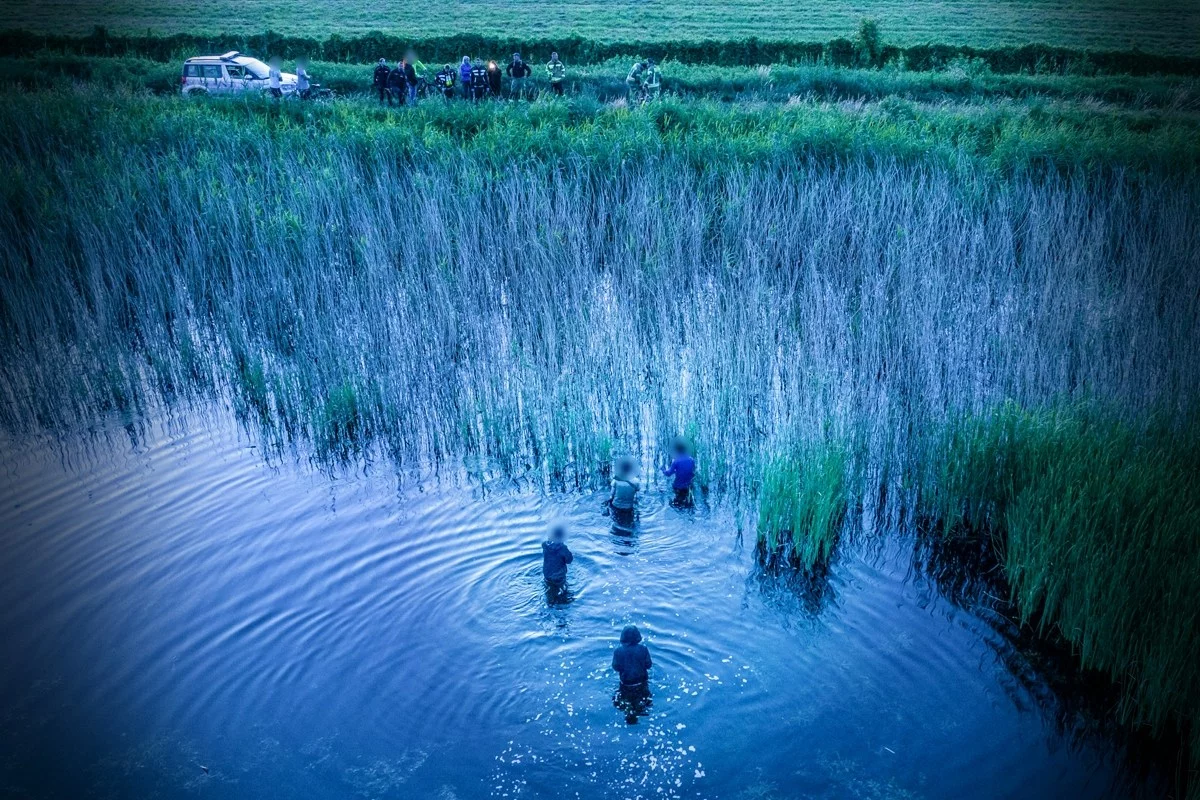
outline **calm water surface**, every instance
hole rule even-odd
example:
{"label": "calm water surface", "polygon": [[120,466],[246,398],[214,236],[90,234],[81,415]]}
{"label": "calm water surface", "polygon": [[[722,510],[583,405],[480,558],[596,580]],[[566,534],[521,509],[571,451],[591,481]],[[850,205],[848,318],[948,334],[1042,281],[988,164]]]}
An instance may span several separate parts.
{"label": "calm water surface", "polygon": [[[956,608],[911,569],[911,547],[893,535],[881,549],[844,554],[818,604],[784,580],[756,574],[751,546],[739,544],[732,515],[718,507],[682,512],[667,507],[665,486],[649,487],[635,535],[613,534],[598,495],[548,496],[529,487],[455,485],[402,491],[387,464],[330,476],[293,457],[270,464],[234,425],[203,423],[186,432],[153,425],[135,444],[120,435],[84,454],[15,439],[0,440],[0,640],[0,797],[595,798],[913,798],[1122,797],[1130,792],[1104,743],[1071,744],[1036,698],[1045,689],[1013,675],[1006,663],[1019,662],[1004,621],[987,611]],[[632,727],[613,705],[612,647],[627,622],[641,626],[654,658],[651,712]],[[566,521],[576,559],[570,575],[571,603],[550,607],[540,579],[539,543],[553,520]]]}

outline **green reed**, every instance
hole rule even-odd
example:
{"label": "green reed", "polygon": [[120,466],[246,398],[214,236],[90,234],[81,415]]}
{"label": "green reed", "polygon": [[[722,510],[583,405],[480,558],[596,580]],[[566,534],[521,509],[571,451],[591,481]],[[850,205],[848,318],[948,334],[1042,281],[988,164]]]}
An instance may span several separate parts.
{"label": "green reed", "polygon": [[1191,731],[1193,760],[1200,754],[1200,678],[1195,667],[1200,661],[1196,597],[1200,592],[1200,551],[1195,538],[1200,522],[1200,418],[1193,415],[1176,424],[1154,415],[1133,423],[1095,403],[1069,403],[1028,410],[1007,403],[991,413],[964,418],[949,427],[928,479],[927,491],[952,536],[959,522],[994,532],[1016,603],[1026,620],[1056,632],[1076,649],[1083,665],[1109,673],[1122,687],[1121,716],[1128,722],[1160,731],[1169,728]]}

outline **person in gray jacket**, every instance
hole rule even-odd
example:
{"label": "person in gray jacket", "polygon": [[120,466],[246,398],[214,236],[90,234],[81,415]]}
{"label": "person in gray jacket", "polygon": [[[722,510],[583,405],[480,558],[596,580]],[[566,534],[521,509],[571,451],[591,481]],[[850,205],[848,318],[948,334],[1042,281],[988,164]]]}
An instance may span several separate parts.
{"label": "person in gray jacket", "polygon": [[624,528],[632,528],[635,520],[636,498],[640,487],[635,474],[635,464],[632,458],[624,455],[617,463],[608,505],[617,526]]}

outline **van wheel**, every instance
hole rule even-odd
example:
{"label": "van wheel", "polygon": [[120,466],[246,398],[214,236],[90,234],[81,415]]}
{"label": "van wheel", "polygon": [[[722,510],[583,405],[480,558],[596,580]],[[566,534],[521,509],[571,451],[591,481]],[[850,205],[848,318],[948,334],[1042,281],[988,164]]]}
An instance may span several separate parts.
{"label": "van wheel", "polygon": [[188,97],[203,97],[208,95],[208,91],[203,88],[193,88],[188,91]]}

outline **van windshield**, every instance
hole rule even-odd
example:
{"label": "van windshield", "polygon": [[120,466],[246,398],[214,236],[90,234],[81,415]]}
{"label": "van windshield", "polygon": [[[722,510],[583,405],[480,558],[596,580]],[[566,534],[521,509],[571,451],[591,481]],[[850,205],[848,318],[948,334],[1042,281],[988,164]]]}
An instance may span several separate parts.
{"label": "van windshield", "polygon": [[246,71],[258,79],[266,79],[269,75],[269,67],[259,60],[250,58],[240,58],[235,61],[245,67]]}

